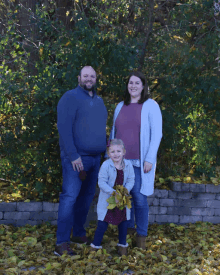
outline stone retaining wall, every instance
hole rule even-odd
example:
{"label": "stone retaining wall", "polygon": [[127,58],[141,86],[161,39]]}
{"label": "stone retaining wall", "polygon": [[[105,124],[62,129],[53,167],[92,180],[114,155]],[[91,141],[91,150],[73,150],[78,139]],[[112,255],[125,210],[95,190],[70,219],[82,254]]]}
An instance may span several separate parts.
{"label": "stone retaining wall", "polygon": [[[178,223],[182,224],[187,223],[194,223],[197,221],[216,223],[220,223],[220,186],[199,184],[186,184],[178,182],[173,182],[171,185],[171,190],[163,190],[155,189],[154,194],[148,197],[149,211],[149,223]],[[22,226],[26,224],[35,225],[48,221],[53,225],[57,225],[58,207],[59,203],[39,202],[28,202],[30,203],[21,202],[4,203],[0,203],[0,224],[12,224],[16,226]],[[95,198],[91,205],[85,226],[89,226],[89,221],[93,220],[97,221],[96,203],[97,205],[97,196],[99,192],[99,189],[97,189]]]}

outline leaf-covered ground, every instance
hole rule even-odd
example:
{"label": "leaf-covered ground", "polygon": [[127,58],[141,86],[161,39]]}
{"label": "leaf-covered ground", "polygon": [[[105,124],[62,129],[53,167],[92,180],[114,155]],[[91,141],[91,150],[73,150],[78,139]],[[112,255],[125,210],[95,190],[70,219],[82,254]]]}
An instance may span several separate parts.
{"label": "leaf-covered ground", "polygon": [[[35,226],[16,227],[4,225],[0,225],[0,274],[75,274],[79,275],[100,274],[156,274],[160,275],[167,274],[181,274],[196,275],[205,274],[209,275],[213,274],[217,275],[220,274],[220,225],[199,222],[195,224],[179,225],[172,224],[160,225],[149,225],[149,234],[146,240],[146,251],[135,247],[135,236],[127,236],[127,240],[129,244],[128,256],[117,257],[116,245],[118,240],[118,233],[117,226],[110,225],[103,239],[103,249],[96,252],[88,252],[88,246],[84,245],[70,244],[77,251],[78,255],[72,257],[65,255],[62,257],[58,257],[53,254],[56,240],[56,227],[46,224]],[[87,229],[87,236],[93,237],[97,225],[91,223]]]}

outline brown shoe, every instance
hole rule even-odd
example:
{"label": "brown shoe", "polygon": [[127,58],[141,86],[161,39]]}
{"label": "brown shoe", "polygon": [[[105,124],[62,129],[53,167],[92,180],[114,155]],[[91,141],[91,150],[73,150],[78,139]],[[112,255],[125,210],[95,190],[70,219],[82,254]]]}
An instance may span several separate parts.
{"label": "brown shoe", "polygon": [[146,248],[146,243],[145,242],[146,236],[141,236],[137,234],[136,239],[136,243],[137,247],[141,248],[145,250]]}
{"label": "brown shoe", "polygon": [[127,234],[131,235],[135,235],[134,234],[136,231],[136,229],[134,228],[128,228],[127,230]]}
{"label": "brown shoe", "polygon": [[78,254],[76,253],[70,248],[69,243],[66,242],[59,245],[56,245],[55,249],[54,254],[58,256],[62,256],[64,254],[65,250],[69,256],[73,256]]}
{"label": "brown shoe", "polygon": [[126,255],[127,255],[127,247],[120,247],[119,245],[118,250],[118,252],[119,256]]}
{"label": "brown shoe", "polygon": [[127,251],[128,243],[125,244],[127,245],[123,245],[117,244],[118,246],[118,252],[119,256],[126,255],[127,255]]}
{"label": "brown shoe", "polygon": [[71,238],[71,242],[73,243],[84,244],[89,245],[93,242],[92,241],[91,239],[86,237],[87,236],[80,237],[76,236],[72,236]]}

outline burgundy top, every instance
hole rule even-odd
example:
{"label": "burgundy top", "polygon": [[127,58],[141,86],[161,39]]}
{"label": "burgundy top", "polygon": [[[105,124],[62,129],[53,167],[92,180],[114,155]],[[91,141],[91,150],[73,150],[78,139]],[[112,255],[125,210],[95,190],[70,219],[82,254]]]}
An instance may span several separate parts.
{"label": "burgundy top", "polygon": [[140,138],[141,116],[141,112],[143,104],[136,103],[132,103],[127,106],[125,105],[124,104],[117,118],[115,123],[116,131],[116,138],[120,139],[123,141],[125,146],[126,152],[125,158],[128,159],[140,159]]}
{"label": "burgundy top", "polygon": [[[108,209],[107,213],[104,219],[104,221],[114,225],[119,225],[122,221],[126,221],[127,220],[126,215],[126,208],[125,208],[122,210],[121,210],[117,207],[113,208],[115,209]],[[117,173],[117,175],[114,186],[119,185],[123,185],[124,175],[124,174],[123,170],[118,170],[116,167]]]}

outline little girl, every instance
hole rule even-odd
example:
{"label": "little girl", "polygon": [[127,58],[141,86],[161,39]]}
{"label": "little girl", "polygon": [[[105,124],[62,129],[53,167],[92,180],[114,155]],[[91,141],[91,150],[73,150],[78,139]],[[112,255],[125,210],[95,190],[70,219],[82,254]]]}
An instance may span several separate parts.
{"label": "little girl", "polygon": [[111,210],[107,208],[108,204],[107,200],[112,194],[115,189],[112,188],[117,185],[122,185],[128,189],[128,194],[134,185],[134,180],[135,176],[132,164],[129,160],[124,159],[125,152],[124,144],[121,139],[111,139],[107,148],[107,152],[110,159],[106,160],[102,165],[99,172],[98,180],[98,184],[100,188],[100,192],[98,200],[97,208],[98,224],[95,234],[94,239],[90,246],[91,246],[91,250],[97,250],[102,248],[101,244],[104,234],[107,229],[109,223],[114,225],[118,225],[119,235],[118,251],[119,255],[127,255],[127,251],[128,243],[126,243],[127,227],[127,220],[130,220],[130,211],[127,207],[121,210],[117,207]]}

